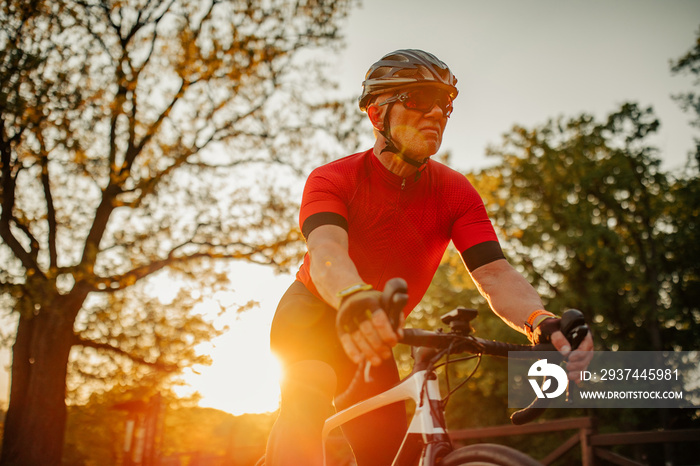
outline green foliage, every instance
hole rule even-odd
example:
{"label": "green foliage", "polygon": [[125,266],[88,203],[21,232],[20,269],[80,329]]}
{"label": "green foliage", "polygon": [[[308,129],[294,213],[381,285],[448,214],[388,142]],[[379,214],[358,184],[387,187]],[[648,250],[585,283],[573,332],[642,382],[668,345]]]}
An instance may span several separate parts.
{"label": "green foliage", "polygon": [[[685,235],[685,227],[694,221],[687,211],[676,212],[678,185],[669,175],[659,171],[660,162],[644,139],[658,128],[658,122],[650,109],[640,109],[636,104],[626,104],[601,123],[586,115],[566,121],[554,121],[530,131],[517,127],[506,136],[504,147],[490,151],[501,158],[502,164],[487,170],[487,183],[497,182],[495,189],[485,193],[488,209],[511,254],[511,259],[528,277],[546,299],[550,308],[580,307],[591,321],[600,347],[632,350],[671,349],[692,340],[694,322],[671,302],[668,292],[676,287],[672,275],[674,250],[668,246]],[[666,328],[672,319],[677,323],[671,333]]]}
{"label": "green foliage", "polygon": [[[676,234],[668,238],[667,251],[669,258],[669,267],[667,271],[675,285],[670,291],[673,302],[678,303],[682,313],[688,319],[694,319],[696,329],[700,320],[697,304],[700,300],[700,265],[697,259],[700,255],[700,179],[700,137],[695,137],[696,152],[690,160],[684,172],[674,182],[671,195],[677,201],[668,205],[668,218]],[[700,85],[700,29],[694,46],[683,56],[672,63],[672,72],[693,75],[695,90],[673,96],[685,110],[693,116],[692,125],[700,130],[700,96],[696,93]],[[700,331],[695,332],[695,341],[697,343]]]}
{"label": "green foliage", "polygon": [[[700,94],[697,94],[697,88],[700,88],[700,31],[699,29],[694,46],[684,55],[671,63],[671,70],[673,74],[687,74],[693,76],[693,83],[696,89],[672,96],[679,104],[683,110],[690,112],[693,117],[690,124],[700,130]],[[695,170],[700,170],[700,137],[695,137],[696,149],[694,157]],[[691,162],[688,167],[692,166]]]}

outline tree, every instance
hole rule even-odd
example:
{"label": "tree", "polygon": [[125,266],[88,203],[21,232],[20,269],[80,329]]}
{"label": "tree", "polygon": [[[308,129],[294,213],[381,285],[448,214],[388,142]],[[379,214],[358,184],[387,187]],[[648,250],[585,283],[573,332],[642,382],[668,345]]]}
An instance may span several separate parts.
{"label": "tree", "polygon": [[[235,259],[286,267],[301,250],[286,179],[304,172],[311,161],[327,156],[336,140],[354,142],[356,117],[345,103],[330,101],[319,91],[327,87],[320,50],[339,45],[338,25],[354,2],[322,0],[206,0],[134,0],[123,2],[100,0],[11,0],[0,6],[0,259],[0,304],[15,316],[11,393],[0,464],[59,464],[66,418],[66,380],[68,363],[88,354],[116,354],[125,375],[144,367],[160,373],[173,372],[202,358],[192,350],[195,343],[213,334],[211,324],[191,310],[194,304],[224,287],[227,276],[214,262],[218,259]],[[146,279],[167,270],[173,279],[197,279],[209,291],[184,290],[167,310],[156,300],[145,301]],[[94,378],[106,378],[116,366],[105,364],[90,372]]]}
{"label": "tree", "polygon": [[[675,234],[671,237],[668,246],[669,251],[675,252],[670,258],[668,272],[676,286],[672,288],[672,300],[680,304],[683,313],[694,318],[696,331],[696,342],[700,337],[700,331],[697,324],[700,320],[700,311],[697,306],[700,301],[700,264],[697,260],[700,256],[700,178],[700,137],[695,136],[696,149],[694,154],[689,154],[689,161],[683,173],[677,177],[672,187],[672,196],[676,201],[668,206],[668,215],[673,226]],[[691,125],[700,129],[700,95],[696,92],[700,85],[700,31],[699,29],[694,47],[677,60],[672,62],[671,71],[675,74],[690,74],[693,78],[694,90],[674,96],[684,110],[694,116]]]}
{"label": "tree", "polygon": [[665,324],[672,320],[689,324],[668,299],[667,290],[673,279],[663,274],[668,265],[667,241],[677,232],[672,226],[667,210],[673,203],[670,178],[660,170],[660,162],[644,138],[656,131],[659,124],[651,109],[642,109],[634,104],[625,104],[601,123],[586,115],[564,121],[551,122],[533,130],[516,127],[506,138],[504,147],[490,151],[502,158],[502,164],[489,172],[499,183],[496,190],[488,194],[492,216],[514,254],[513,259],[554,307],[579,306],[588,314],[603,347],[631,350],[671,349],[684,338],[682,330],[689,331],[689,325],[680,325],[679,333],[670,333]]}
{"label": "tree", "polygon": [[[693,76],[695,88],[700,87],[700,30],[698,30],[696,41],[694,46],[683,56],[671,62],[671,72],[674,74],[689,74]],[[678,94],[672,97],[678,102],[682,109],[693,114],[695,119],[691,120],[691,125],[700,129],[700,95],[695,91],[690,91]],[[695,169],[700,170],[700,138],[696,137],[695,140],[696,146],[696,150],[694,154]]]}

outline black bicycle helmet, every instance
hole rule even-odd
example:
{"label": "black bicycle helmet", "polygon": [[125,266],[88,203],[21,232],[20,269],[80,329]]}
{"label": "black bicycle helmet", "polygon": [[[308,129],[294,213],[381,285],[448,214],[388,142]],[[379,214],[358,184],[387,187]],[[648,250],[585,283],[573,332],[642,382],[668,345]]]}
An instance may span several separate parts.
{"label": "black bicycle helmet", "polygon": [[401,49],[388,54],[372,65],[368,71],[364,80],[362,94],[359,100],[359,106],[362,111],[366,111],[367,106],[374,96],[393,89],[409,87],[413,85],[429,84],[444,88],[454,100],[459,92],[456,87],[457,79],[452,73],[447,65],[430,53],[415,49]]}
{"label": "black bicycle helmet", "polygon": [[[447,91],[452,99],[456,98],[458,91],[456,87],[457,79],[452,73],[447,65],[430,53],[415,49],[401,49],[388,54],[372,65],[366,75],[363,84],[362,94],[359,100],[359,106],[362,111],[366,111],[369,104],[375,96],[389,91],[421,85],[432,85],[442,88]],[[404,150],[398,146],[392,138],[389,123],[389,110],[386,111],[383,130],[379,131],[385,138],[386,144],[381,152],[391,152],[409,164],[417,168],[416,177],[417,179],[425,167],[430,157],[417,161],[404,155]],[[390,103],[388,109],[395,104]]]}

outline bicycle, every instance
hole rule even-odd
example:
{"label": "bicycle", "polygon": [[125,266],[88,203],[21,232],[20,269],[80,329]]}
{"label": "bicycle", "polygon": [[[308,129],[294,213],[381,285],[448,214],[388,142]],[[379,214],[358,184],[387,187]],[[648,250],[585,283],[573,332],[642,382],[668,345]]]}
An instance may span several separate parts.
{"label": "bicycle", "polygon": [[[532,358],[528,353],[535,351],[557,351],[552,344],[528,345],[519,345],[483,339],[473,336],[470,321],[476,317],[477,310],[457,309],[442,316],[442,321],[451,328],[449,332],[405,328],[400,343],[410,345],[413,350],[414,365],[411,374],[392,388],[340,411],[325,420],[322,437],[325,458],[325,446],[330,432],[349,421],[369,412],[395,402],[411,400],[415,403],[415,410],[403,442],[391,466],[456,466],[469,464],[487,466],[535,466],[541,464],[526,454],[506,446],[495,444],[476,444],[455,449],[450,441],[444,415],[445,401],[442,397],[436,369],[442,365],[447,365],[464,359],[450,359],[451,354],[470,353],[478,358],[477,365],[470,376],[474,373],[483,354],[500,357],[513,357]],[[406,283],[401,279],[392,279],[387,283],[382,296],[383,309],[387,310],[391,320],[396,325],[407,300]],[[580,311],[569,310],[562,317],[562,330],[572,344],[575,349],[589,331]],[[513,414],[510,419],[516,424],[522,424],[537,418],[546,408],[546,400],[537,398],[530,406]],[[348,397],[366,375],[368,367],[359,369],[347,390],[336,398]],[[264,456],[255,466],[264,466]],[[464,384],[464,379],[455,390]],[[455,392],[448,387],[449,394]]]}

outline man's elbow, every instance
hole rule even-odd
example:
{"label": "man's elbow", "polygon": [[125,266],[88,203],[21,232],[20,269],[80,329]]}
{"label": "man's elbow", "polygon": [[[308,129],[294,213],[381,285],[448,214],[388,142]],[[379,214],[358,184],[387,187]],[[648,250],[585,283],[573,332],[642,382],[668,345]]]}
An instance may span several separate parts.
{"label": "man's elbow", "polygon": [[503,278],[516,271],[505,259],[499,259],[483,265],[472,271],[471,274],[475,282],[480,289],[498,285],[499,283],[503,284]]}

